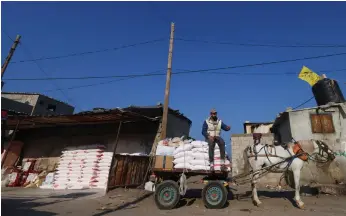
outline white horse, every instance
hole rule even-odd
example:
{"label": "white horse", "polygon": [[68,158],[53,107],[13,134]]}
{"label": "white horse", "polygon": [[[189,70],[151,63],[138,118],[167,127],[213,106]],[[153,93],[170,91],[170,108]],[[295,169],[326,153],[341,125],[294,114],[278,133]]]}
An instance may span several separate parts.
{"label": "white horse", "polygon": [[[308,158],[312,159],[312,157],[317,160],[321,158],[324,158],[329,161],[334,160],[335,157],[333,153],[326,144],[321,141],[317,140],[312,140],[313,146],[312,153],[308,154],[304,152],[301,146],[297,143],[289,143],[286,148],[279,146],[273,146],[260,144],[260,136],[259,139],[254,136],[255,144],[252,146],[248,146],[244,151],[246,158],[244,157],[246,166],[250,165],[252,169],[251,183],[252,187],[252,198],[255,205],[259,206],[261,202],[258,197],[257,192],[256,185],[257,181],[260,177],[260,172],[255,172],[262,169],[268,172],[279,172],[284,173],[287,169],[293,172],[295,187],[295,196],[294,198],[296,203],[299,208],[303,208],[304,204],[300,196],[300,180],[301,170],[304,164],[304,160],[307,160]],[[263,167],[267,167],[263,169]]]}

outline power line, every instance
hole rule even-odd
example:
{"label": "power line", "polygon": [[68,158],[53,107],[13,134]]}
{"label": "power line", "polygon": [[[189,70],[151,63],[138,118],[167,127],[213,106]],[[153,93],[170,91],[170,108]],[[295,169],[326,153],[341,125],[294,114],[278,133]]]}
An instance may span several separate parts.
{"label": "power line", "polygon": [[229,45],[240,46],[259,47],[263,47],[282,48],[345,48],[346,46],[346,45],[340,44],[329,45],[325,44],[307,45],[297,45],[299,44],[293,45],[288,45],[268,44],[260,44],[244,43],[240,43],[224,42],[210,41],[191,39],[186,39],[177,37],[176,40],[188,42],[195,42],[211,44]]}
{"label": "power line", "polygon": [[[179,74],[200,73],[221,70],[232,69],[250,67],[260,66],[267,65],[283,63],[305,60],[324,58],[336,56],[346,55],[346,53],[334,53],[336,54],[332,54],[317,56],[307,57],[294,59],[266,62],[250,64],[234,66],[230,66],[217,68],[204,69],[194,70],[187,70],[180,72],[175,72],[172,74]],[[120,78],[135,77],[157,76],[166,75],[164,74],[135,74],[133,75],[122,75],[100,76],[94,76],[72,77],[64,77],[42,78],[8,78],[5,80],[12,81],[34,81],[55,80],[77,80],[98,79]],[[227,73],[223,73],[226,74],[230,74],[235,73],[237,72],[231,72]]]}
{"label": "power line", "polygon": [[98,53],[111,51],[115,51],[121,49],[133,47],[141,45],[149,44],[165,40],[165,38],[159,38],[161,39],[157,39],[143,42],[127,45],[122,46],[118,47],[110,48],[99,50],[76,53],[73,53],[65,55],[48,57],[43,57],[35,59],[23,60],[11,62],[12,63],[20,63],[37,61],[48,60],[58,59],[72,57],[80,56],[85,55]]}
{"label": "power line", "polygon": [[[70,90],[82,88],[91,87],[101,85],[108,84],[116,82],[123,81],[135,78],[138,78],[138,76],[132,76],[134,77],[130,77],[121,79],[113,80],[105,82],[96,83],[92,84],[81,85],[69,87],[70,88],[66,88],[63,90]],[[297,73],[289,72],[285,73],[264,73],[261,75],[297,75]],[[346,71],[346,67],[345,69],[329,70],[323,70],[319,71],[320,73],[325,72],[331,72],[342,71]],[[256,73],[234,73],[234,75],[259,75]],[[159,72],[165,71],[163,70],[158,70],[158,71],[147,73],[148,74],[156,74]],[[49,92],[56,91],[59,89],[52,89],[48,90],[44,90],[43,92]],[[221,73],[215,72],[211,72],[209,73],[222,75],[226,74],[230,74],[228,73]],[[175,70],[186,71],[185,69],[184,69],[177,69]],[[167,75],[164,73],[160,74],[158,75]]]}
{"label": "power line", "polygon": [[[133,76],[135,77],[130,77],[121,79],[113,80],[110,81],[97,83],[84,85],[73,86],[68,88],[65,88],[65,90],[69,90],[83,88],[95,86],[99,85],[103,85],[112,83],[122,81],[131,79],[136,78],[138,77]],[[48,92],[57,91],[57,89],[53,89],[49,90],[44,90],[44,92]],[[148,73],[149,74],[153,74],[155,73],[164,71],[165,70],[161,70],[157,71]]]}
{"label": "power line", "polygon": [[[70,103],[74,101],[66,95],[68,94],[65,94],[63,90],[59,87],[57,83],[53,81],[53,83],[58,89],[61,93],[67,100]],[[41,72],[49,78],[48,72],[47,74],[45,71],[40,65],[37,61],[34,61],[37,66]],[[28,49],[27,50],[25,46],[24,46],[22,42],[19,43],[21,47],[22,47],[24,52],[26,52],[27,55],[32,56]],[[3,31],[7,36],[8,37],[13,41],[13,40],[7,33]],[[80,110],[77,106],[77,104],[75,103],[73,103],[75,106],[77,108],[81,111],[83,110],[81,108]]]}
{"label": "power line", "polygon": [[314,96],[312,96],[312,97],[302,103],[292,109],[294,110],[306,104],[312,100],[313,98],[314,100]]}

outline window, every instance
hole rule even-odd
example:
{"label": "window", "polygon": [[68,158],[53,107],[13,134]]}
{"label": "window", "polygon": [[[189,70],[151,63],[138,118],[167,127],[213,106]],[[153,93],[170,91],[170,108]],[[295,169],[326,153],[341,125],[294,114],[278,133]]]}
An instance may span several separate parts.
{"label": "window", "polygon": [[56,105],[48,104],[47,109],[47,110],[55,112],[53,111],[56,111]]}
{"label": "window", "polygon": [[332,115],[330,114],[311,114],[311,125],[312,133],[334,133],[335,131],[335,129],[333,123]]}

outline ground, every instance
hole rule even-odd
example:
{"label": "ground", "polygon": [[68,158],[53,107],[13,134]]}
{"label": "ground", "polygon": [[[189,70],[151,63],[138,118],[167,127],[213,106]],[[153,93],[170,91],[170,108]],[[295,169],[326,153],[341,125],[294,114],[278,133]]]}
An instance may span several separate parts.
{"label": "ground", "polygon": [[[128,216],[139,214],[143,216],[164,215],[178,216],[187,215],[208,215],[219,216],[226,215],[247,216],[251,215],[256,216],[264,215],[269,216],[290,216],[296,214],[316,216],[331,216],[346,215],[346,196],[319,195],[319,197],[313,196],[301,196],[306,205],[305,210],[297,209],[292,203],[293,192],[284,192],[262,191],[260,198],[263,203],[263,207],[256,207],[252,205],[250,196],[241,196],[239,200],[235,199],[235,195],[230,195],[228,204],[225,208],[217,210],[210,210],[205,208],[200,197],[201,191],[194,186],[195,189],[191,189],[187,195],[187,198],[182,200],[177,208],[169,211],[158,210],[155,205],[152,194],[142,190],[132,189],[128,190],[122,189],[117,189],[112,191],[105,196],[102,192],[96,191],[88,191],[82,192],[70,191],[54,192],[40,189],[2,188],[1,207],[1,212],[4,216],[17,215],[39,216],[60,215],[81,215],[85,216],[92,215],[96,216],[107,215],[121,215]],[[240,191],[233,191],[236,194]]]}

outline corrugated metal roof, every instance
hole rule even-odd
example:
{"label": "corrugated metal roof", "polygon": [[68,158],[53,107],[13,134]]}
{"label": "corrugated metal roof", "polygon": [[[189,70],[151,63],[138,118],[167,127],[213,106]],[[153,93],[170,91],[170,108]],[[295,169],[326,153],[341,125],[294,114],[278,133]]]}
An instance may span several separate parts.
{"label": "corrugated metal roof", "polygon": [[1,94],[12,94],[16,95],[14,94],[21,95],[38,95],[46,97],[52,100],[54,100],[69,106],[73,107],[73,105],[69,104],[66,102],[59,100],[55,98],[53,98],[49,96],[39,93],[29,92],[1,92]]}
{"label": "corrugated metal roof", "polygon": [[122,109],[117,108],[115,109],[111,109],[100,111],[90,111],[76,114],[72,115],[62,115],[40,116],[9,116],[7,122],[8,129],[14,129],[19,121],[19,129],[55,126],[62,126],[84,124],[111,123],[122,121],[158,121],[158,118],[153,118],[149,117],[136,113],[122,110]]}
{"label": "corrugated metal roof", "polygon": [[[159,105],[149,106],[138,106],[130,105],[129,107],[125,108],[123,109],[137,112],[142,113],[149,116],[153,115],[156,116],[162,116],[163,112],[163,105],[161,104],[157,104]],[[189,122],[190,125],[193,122],[188,118],[182,113],[181,114],[179,110],[175,110],[171,108],[169,108],[169,113],[174,115]]]}

